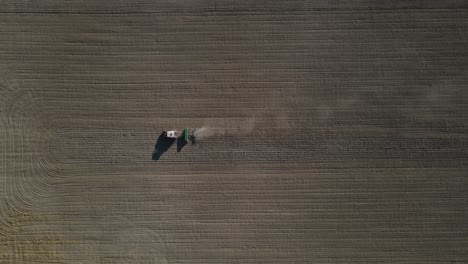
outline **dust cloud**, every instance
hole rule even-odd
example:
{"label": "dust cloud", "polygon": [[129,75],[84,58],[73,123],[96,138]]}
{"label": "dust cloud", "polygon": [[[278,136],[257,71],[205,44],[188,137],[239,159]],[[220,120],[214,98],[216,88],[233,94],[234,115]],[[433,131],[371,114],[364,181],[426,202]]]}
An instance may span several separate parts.
{"label": "dust cloud", "polygon": [[252,133],[254,129],[256,120],[255,118],[244,118],[240,119],[211,119],[207,120],[203,126],[197,130],[196,135],[197,139],[202,139],[211,137],[216,136],[221,136],[248,135]]}

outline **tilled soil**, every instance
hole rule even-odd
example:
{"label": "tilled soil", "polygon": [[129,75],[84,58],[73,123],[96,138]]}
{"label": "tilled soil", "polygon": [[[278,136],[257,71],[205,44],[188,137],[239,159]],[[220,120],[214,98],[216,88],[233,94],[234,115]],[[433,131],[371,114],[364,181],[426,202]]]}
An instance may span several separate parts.
{"label": "tilled soil", "polygon": [[[468,6],[461,1],[371,3],[367,1],[316,3],[309,1],[134,1],[56,1],[34,2],[7,0],[0,10],[0,245],[0,263],[454,263],[468,263],[467,168]],[[161,138],[161,131],[186,128],[204,128],[195,145]]]}

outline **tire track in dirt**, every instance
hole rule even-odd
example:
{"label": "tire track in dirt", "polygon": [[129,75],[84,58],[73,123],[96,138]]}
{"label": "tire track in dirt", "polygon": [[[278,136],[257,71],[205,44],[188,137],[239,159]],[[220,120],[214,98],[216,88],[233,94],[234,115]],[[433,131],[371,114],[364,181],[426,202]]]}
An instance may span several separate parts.
{"label": "tire track in dirt", "polygon": [[[47,143],[50,133],[44,121],[48,119],[42,114],[36,100],[32,97],[32,93],[21,89],[19,84],[11,84],[13,79],[12,75],[2,71],[3,82],[0,88],[2,107],[0,113],[3,155],[1,160],[2,178],[1,204],[2,212],[7,212],[11,210],[17,211],[24,216],[33,211],[40,210],[44,205],[40,202],[47,202],[50,192],[58,187],[59,169],[53,160],[47,157]],[[4,224],[9,221],[7,215],[1,215],[1,220]]]}
{"label": "tire track in dirt", "polygon": [[51,161],[47,161],[45,147],[50,133],[44,123],[47,119],[43,114],[33,93],[23,88],[21,83],[15,81],[15,75],[2,67],[1,73],[3,79],[0,84],[0,144],[1,148],[0,165],[0,188],[0,245],[1,259],[7,263],[62,263],[62,254],[56,252],[65,243],[56,232],[31,232],[39,226],[46,226],[50,220],[48,209],[43,210],[50,202],[52,190],[57,189],[59,184],[56,166],[51,166]]}

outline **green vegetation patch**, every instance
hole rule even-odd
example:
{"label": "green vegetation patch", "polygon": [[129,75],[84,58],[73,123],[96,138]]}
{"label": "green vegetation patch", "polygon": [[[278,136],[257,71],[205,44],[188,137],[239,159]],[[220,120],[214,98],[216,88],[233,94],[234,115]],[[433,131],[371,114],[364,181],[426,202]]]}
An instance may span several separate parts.
{"label": "green vegetation patch", "polygon": [[55,235],[38,235],[28,231],[28,228],[45,221],[46,217],[28,214],[23,214],[9,207],[7,211],[7,219],[1,219],[0,228],[0,264],[13,263],[17,264],[28,263],[63,263],[63,256],[57,252],[57,247],[64,243]]}

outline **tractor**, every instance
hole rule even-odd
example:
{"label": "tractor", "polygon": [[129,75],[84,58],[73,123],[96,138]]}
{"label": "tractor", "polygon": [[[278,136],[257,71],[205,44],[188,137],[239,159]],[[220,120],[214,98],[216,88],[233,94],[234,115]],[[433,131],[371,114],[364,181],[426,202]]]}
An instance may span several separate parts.
{"label": "tractor", "polygon": [[190,141],[189,140],[194,144],[195,142],[197,130],[195,127],[190,133],[188,128],[185,128],[181,133],[175,130],[165,131],[162,132],[163,137],[171,139],[178,139],[179,137],[183,139],[186,142]]}

